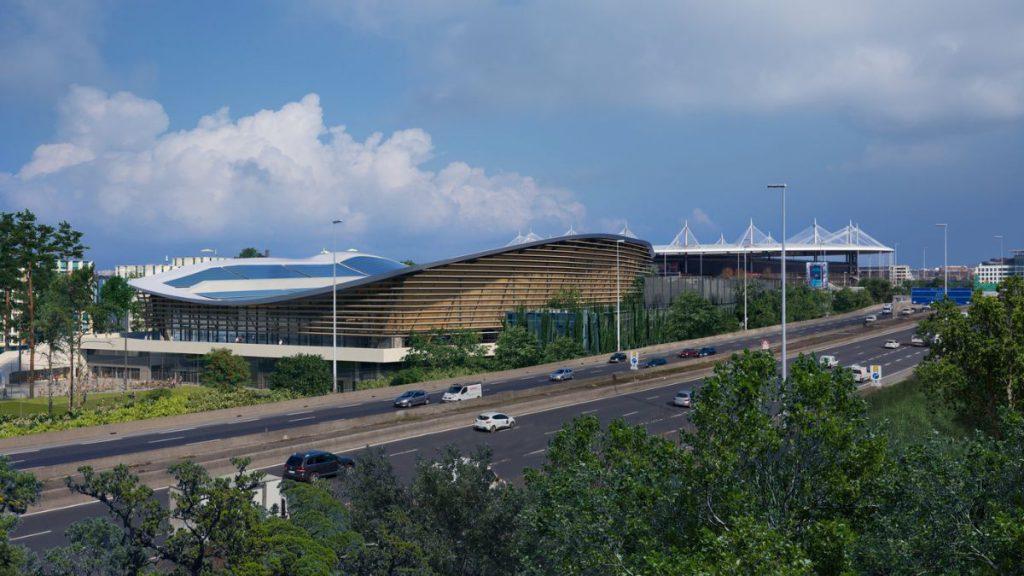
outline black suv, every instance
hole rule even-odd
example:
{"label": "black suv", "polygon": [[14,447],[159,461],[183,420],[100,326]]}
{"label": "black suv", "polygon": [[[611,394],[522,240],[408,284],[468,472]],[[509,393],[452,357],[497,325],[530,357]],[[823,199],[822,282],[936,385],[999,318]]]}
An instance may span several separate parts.
{"label": "black suv", "polygon": [[609,357],[608,363],[621,363],[627,361],[627,355],[623,352],[615,352]]}
{"label": "black suv", "polygon": [[334,476],[345,470],[351,469],[356,464],[351,458],[339,456],[329,452],[317,450],[313,450],[302,453],[296,453],[290,456],[284,466],[283,478],[299,481],[312,481],[324,477]]}

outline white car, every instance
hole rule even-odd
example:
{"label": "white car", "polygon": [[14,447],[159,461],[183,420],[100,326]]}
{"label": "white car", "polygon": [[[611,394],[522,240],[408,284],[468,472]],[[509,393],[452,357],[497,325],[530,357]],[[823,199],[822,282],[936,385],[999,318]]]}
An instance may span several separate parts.
{"label": "white car", "polygon": [[510,429],[515,426],[515,418],[500,412],[489,411],[480,414],[474,422],[473,427],[478,430],[482,430],[490,432],[494,432],[498,430],[507,428]]}
{"label": "white car", "polygon": [[900,313],[900,314],[904,316],[908,316],[912,315],[914,311],[912,308],[908,307],[907,308],[903,308]]}
{"label": "white car", "polygon": [[673,403],[675,406],[688,408],[692,406],[692,392],[684,390],[677,392],[673,399]]}
{"label": "white car", "polygon": [[820,366],[827,369],[833,369],[839,365],[837,358],[833,355],[821,355],[818,359]]}
{"label": "white car", "polygon": [[900,346],[899,342],[895,340],[888,340],[884,343],[883,347],[887,349],[898,349]]}
{"label": "white car", "polygon": [[913,346],[922,347],[926,346],[925,340],[917,335],[913,335],[910,340],[910,344]]}
{"label": "white car", "polygon": [[877,316],[873,315],[869,315],[864,318],[864,324],[866,325],[874,323],[877,321]]}

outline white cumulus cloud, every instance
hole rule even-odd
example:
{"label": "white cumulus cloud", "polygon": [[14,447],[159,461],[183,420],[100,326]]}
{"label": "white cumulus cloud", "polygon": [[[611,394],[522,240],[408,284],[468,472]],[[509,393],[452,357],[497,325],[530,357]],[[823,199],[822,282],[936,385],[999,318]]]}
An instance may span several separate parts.
{"label": "white cumulus cloud", "polygon": [[93,223],[118,222],[118,226],[171,240],[193,235],[226,235],[272,231],[297,233],[335,217],[345,218],[347,234],[365,233],[371,226],[379,230],[401,230],[413,235],[449,231],[455,236],[491,236],[536,225],[561,227],[582,220],[585,210],[570,192],[537,183],[534,179],[511,172],[492,172],[457,161],[430,169],[435,147],[428,132],[415,128],[357,139],[342,126],[326,125],[318,96],[310,93],[299,101],[232,120],[227,108],[201,118],[193,129],[168,131],[169,120],[160,103],[123,92],[109,94],[92,87],[75,86],[61,104],[56,141],[37,146],[31,159],[15,174],[0,174],[0,189],[8,206],[33,208],[43,214]]}

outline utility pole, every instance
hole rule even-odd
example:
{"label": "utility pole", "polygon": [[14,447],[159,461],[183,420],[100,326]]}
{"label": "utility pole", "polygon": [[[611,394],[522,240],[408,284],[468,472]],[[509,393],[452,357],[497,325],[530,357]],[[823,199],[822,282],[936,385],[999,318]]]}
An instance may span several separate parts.
{"label": "utility pole", "polygon": [[937,223],[936,226],[943,228],[944,248],[943,270],[944,278],[944,296],[948,299],[948,223]]}
{"label": "utility pole", "polygon": [[332,392],[337,394],[338,390],[337,361],[337,294],[336,271],[337,262],[336,251],[336,234],[337,224],[344,222],[340,219],[336,219],[332,221]]}
{"label": "utility pole", "polygon": [[782,222],[781,249],[781,322],[781,342],[782,381],[785,382],[788,376],[787,359],[786,305],[787,304],[786,291],[786,267],[787,262],[786,249],[786,184],[773,184],[768,186],[768,189],[776,189],[781,190]]}
{"label": "utility pole", "polygon": [[621,326],[620,305],[621,301],[620,290],[620,271],[619,246],[625,241],[619,238],[616,242],[616,344],[617,342],[616,351],[621,353]]}

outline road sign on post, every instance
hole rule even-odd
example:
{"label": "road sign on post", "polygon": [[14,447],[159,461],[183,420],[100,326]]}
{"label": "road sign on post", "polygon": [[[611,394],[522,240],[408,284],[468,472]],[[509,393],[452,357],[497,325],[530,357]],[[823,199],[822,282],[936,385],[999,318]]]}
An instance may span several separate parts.
{"label": "road sign on post", "polygon": [[638,352],[632,351],[630,354],[630,370],[639,370],[639,357]]}
{"label": "road sign on post", "polygon": [[873,383],[879,383],[882,377],[882,365],[870,365],[870,371],[871,379]]}
{"label": "road sign on post", "polygon": [[761,350],[763,351],[767,351],[770,349],[770,345],[768,340],[764,338],[761,342]]}

